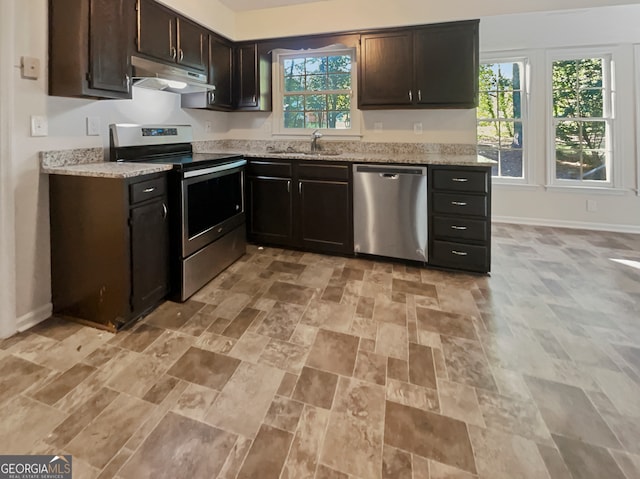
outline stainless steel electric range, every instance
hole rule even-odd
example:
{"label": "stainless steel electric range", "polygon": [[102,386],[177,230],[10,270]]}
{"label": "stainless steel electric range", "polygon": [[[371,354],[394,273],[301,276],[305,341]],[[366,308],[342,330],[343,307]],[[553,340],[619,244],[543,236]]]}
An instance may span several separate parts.
{"label": "stainless steel electric range", "polygon": [[110,160],[117,161],[172,164],[169,181],[169,212],[171,228],[171,270],[172,298],[183,302],[245,253],[246,241],[244,195],[244,169],[247,161],[239,154],[199,154],[192,151],[192,127],[188,125],[147,125],[111,124],[110,129]]}

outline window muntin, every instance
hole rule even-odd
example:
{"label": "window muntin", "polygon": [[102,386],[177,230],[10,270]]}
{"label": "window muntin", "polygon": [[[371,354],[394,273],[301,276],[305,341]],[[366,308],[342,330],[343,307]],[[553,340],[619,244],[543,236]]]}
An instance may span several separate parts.
{"label": "window muntin", "polygon": [[593,184],[609,184],[611,180],[611,112],[610,59],[606,56],[553,60],[552,65],[552,100],[554,159],[554,179],[560,183],[565,181]]}
{"label": "window muntin", "polygon": [[353,86],[355,82],[353,75],[354,58],[352,49],[339,51],[328,51],[313,53],[307,52],[300,54],[281,54],[278,59],[281,74],[282,108],[281,128],[283,132],[310,129],[351,130],[355,106],[353,100]]}
{"label": "window muntin", "polygon": [[492,176],[500,178],[524,178],[525,114],[525,64],[524,60],[484,63],[480,64],[479,87],[479,104],[477,110],[477,131],[478,155],[498,162],[492,167]]}

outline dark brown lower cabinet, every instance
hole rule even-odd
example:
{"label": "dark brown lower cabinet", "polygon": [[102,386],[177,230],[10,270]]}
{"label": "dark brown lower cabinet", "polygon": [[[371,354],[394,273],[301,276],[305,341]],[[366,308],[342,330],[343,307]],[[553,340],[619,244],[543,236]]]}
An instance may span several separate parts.
{"label": "dark brown lower cabinet", "polygon": [[351,178],[349,165],[314,161],[297,161],[257,159],[249,161],[247,170],[248,184],[247,193],[248,227],[248,239],[255,243],[263,243],[278,246],[289,246],[317,252],[348,254],[353,253],[353,228]]}
{"label": "dark brown lower cabinet", "polygon": [[247,228],[249,237],[254,241],[274,244],[289,245],[293,243],[293,207],[291,187],[291,179],[272,177],[249,176],[247,192],[248,216]]}
{"label": "dark brown lower cabinet", "polygon": [[116,330],[139,317],[159,303],[169,291],[169,229],[167,203],[167,179],[164,173],[128,179],[55,175],[50,175],[50,202],[52,297],[54,312],[92,323],[110,330]]}
{"label": "dark brown lower cabinet", "polygon": [[430,222],[429,231],[430,238],[429,243],[430,247],[428,261],[429,265],[485,273],[490,272],[491,256],[491,171],[489,166],[429,166],[429,201],[428,205]]}

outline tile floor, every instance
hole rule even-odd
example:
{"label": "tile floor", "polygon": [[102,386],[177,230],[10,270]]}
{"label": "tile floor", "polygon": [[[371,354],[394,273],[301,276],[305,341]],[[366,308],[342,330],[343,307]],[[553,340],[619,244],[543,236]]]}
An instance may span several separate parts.
{"label": "tile floor", "polygon": [[76,478],[118,478],[169,477],[212,478],[510,479],[521,478],[640,479],[640,269],[613,260],[640,261],[640,236],[505,225],[494,225],[493,275],[475,276],[373,261],[250,247],[247,255],[184,304],[166,303],[130,330],[114,335],[55,318],[0,343],[0,448],[2,453],[72,453]]}

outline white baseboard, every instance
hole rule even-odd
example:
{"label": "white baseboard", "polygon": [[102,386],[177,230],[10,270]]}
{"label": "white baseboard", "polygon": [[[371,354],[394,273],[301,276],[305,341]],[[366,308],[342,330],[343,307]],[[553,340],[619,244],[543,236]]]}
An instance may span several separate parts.
{"label": "white baseboard", "polygon": [[504,216],[492,216],[492,222],[499,223],[508,223],[525,225],[538,226],[558,227],[565,228],[590,230],[614,232],[625,233],[640,234],[640,226],[632,225],[622,225],[582,222],[574,221],[533,218],[512,217]]}
{"label": "white baseboard", "polygon": [[20,333],[32,327],[49,318],[52,314],[52,303],[48,303],[37,309],[26,314],[22,316],[17,319],[17,329]]}

